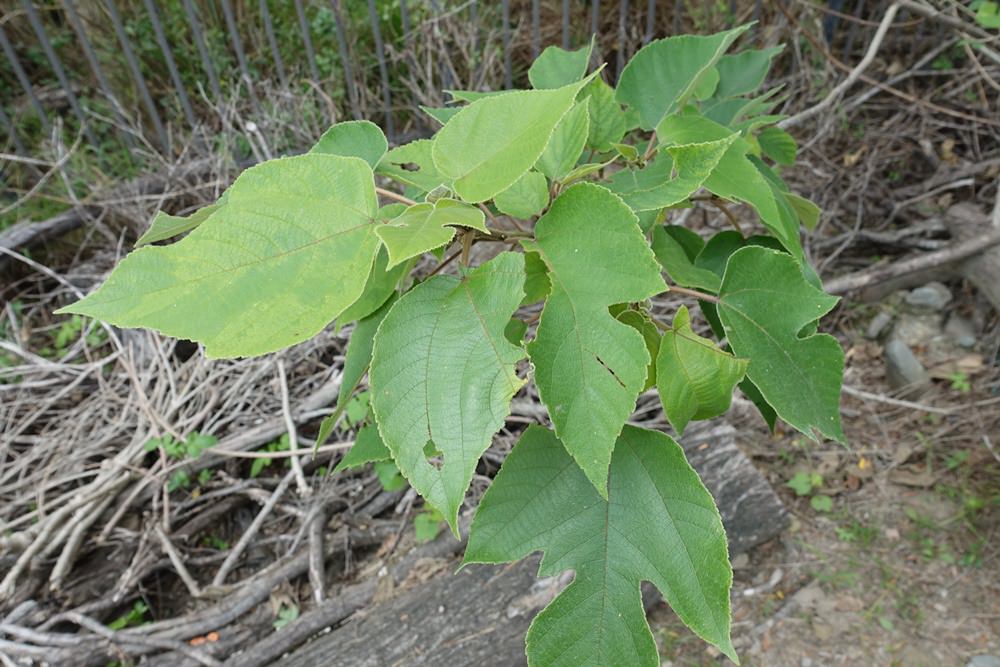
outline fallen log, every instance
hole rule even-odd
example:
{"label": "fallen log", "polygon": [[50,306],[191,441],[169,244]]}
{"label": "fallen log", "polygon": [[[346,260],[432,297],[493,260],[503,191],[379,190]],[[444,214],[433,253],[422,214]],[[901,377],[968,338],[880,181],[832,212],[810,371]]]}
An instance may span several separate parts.
{"label": "fallen log", "polygon": [[[500,566],[471,566],[454,575],[456,560],[448,561],[441,574],[382,603],[358,613],[340,627],[320,635],[274,664],[281,667],[437,667],[477,667],[525,665],[523,638],[533,616],[550,601],[569,580],[566,576],[537,580],[538,555],[516,564]],[[726,423],[693,426],[682,442],[689,458],[718,503],[729,536],[731,556],[740,553],[777,535],[788,524],[785,510],[770,486],[735,444],[735,429]],[[644,589],[646,605],[658,598]],[[252,646],[245,653],[254,655]]]}

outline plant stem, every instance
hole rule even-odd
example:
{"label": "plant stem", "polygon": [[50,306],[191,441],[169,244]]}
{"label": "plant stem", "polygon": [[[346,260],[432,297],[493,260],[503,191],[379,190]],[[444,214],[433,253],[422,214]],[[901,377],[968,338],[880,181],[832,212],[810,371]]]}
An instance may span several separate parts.
{"label": "plant stem", "polygon": [[657,139],[655,131],[651,136],[645,152],[642,159],[644,163],[649,160],[652,156],[656,149]]}
{"label": "plant stem", "polygon": [[717,207],[725,216],[729,222],[740,234],[745,236],[743,230],[738,221],[731,211],[725,206],[719,198],[714,197],[710,199],[711,203]]}
{"label": "plant stem", "polygon": [[719,297],[706,293],[673,285],[669,285],[668,290],[670,292],[674,292],[678,294],[692,297],[710,302],[716,304],[720,302]]}
{"label": "plant stem", "polygon": [[418,202],[404,196],[383,188],[376,186],[375,189],[376,193],[382,196],[411,206],[417,204]]}
{"label": "plant stem", "polygon": [[460,256],[461,250],[455,252],[451,255],[446,258],[427,276],[429,278],[437,274],[458,257]]}

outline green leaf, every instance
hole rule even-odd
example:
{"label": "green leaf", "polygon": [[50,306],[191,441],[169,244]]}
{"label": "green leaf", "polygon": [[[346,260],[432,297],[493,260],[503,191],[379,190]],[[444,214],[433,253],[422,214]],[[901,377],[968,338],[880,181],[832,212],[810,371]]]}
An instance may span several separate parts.
{"label": "green leaf", "polygon": [[757,139],[763,153],[779,165],[794,165],[798,149],[796,141],[785,131],[775,126],[769,126],[758,133]]}
{"label": "green leaf", "polygon": [[576,103],[570,111],[566,113],[555,129],[549,141],[536,164],[536,168],[552,180],[559,180],[573,170],[582,153],[588,136],[589,126],[589,116],[588,107],[585,101]]}
{"label": "green leaf", "polygon": [[351,335],[346,351],[343,370],[335,410],[321,421],[316,440],[316,447],[322,446],[329,437],[347,407],[349,401],[370,367],[374,337],[378,327],[394,301],[391,296],[377,311],[358,321]]}
{"label": "green leaf", "polygon": [[642,337],[635,329],[616,320],[607,310],[611,305],[644,300],[665,290],[659,267],[638,226],[638,221],[630,209],[605,188],[582,182],[565,190],[536,225],[536,248],[547,266],[552,286],[533,342],[528,347],[540,396],[548,409],[557,434],[601,494],[606,495],[607,471],[613,446],[645,383],[650,358]]}
{"label": "green leaf", "polygon": [[703,78],[710,77],[715,64],[736,39],[751,26],[745,25],[709,36],[678,36],[653,41],[638,51],[621,73],[616,92],[617,101],[634,107],[640,115],[640,127],[645,130],[653,130],[665,116],[680,108],[702,82]]}
{"label": "green leaf", "polygon": [[454,190],[463,200],[473,203],[484,201],[507,189],[535,164],[560,120],[570,109],[578,92],[585,84],[585,80],[556,89],[510,92],[477,100],[465,107],[440,130],[433,141],[432,156],[438,170],[454,182]]}
{"label": "green leaf", "polygon": [[[715,169],[732,144],[738,139],[738,135],[734,134],[716,141],[673,146],[666,149],[667,155],[659,155],[655,162],[664,162],[665,166],[655,167],[651,164],[633,175],[634,180],[627,189],[617,190],[628,205],[637,211],[655,210],[678,205],[698,190]],[[665,171],[677,174],[672,178],[662,179],[658,176]],[[641,172],[653,168],[652,172],[645,177]],[[621,182],[621,178],[614,183]]]}
{"label": "green leaf", "polygon": [[582,180],[588,176],[601,170],[615,162],[614,157],[606,162],[598,163],[588,163],[580,164],[564,176],[561,181],[564,186],[568,185],[578,180]]}
{"label": "green leaf", "polygon": [[839,401],[845,355],[834,337],[824,334],[799,337],[800,330],[831,310],[839,300],[808,283],[799,265],[787,254],[755,246],[748,246],[737,251],[730,257],[719,295],[718,312],[730,344],[737,355],[750,359],[747,375],[783,420],[810,437],[816,438],[815,432],[844,443],[840,422]]}
{"label": "green leaf", "polygon": [[[711,271],[721,279],[724,275],[725,269],[731,255],[746,244],[745,240],[741,234],[734,230],[725,230],[715,234],[704,246],[695,259],[695,267]],[[716,288],[713,292],[719,292]]]}
{"label": "green leaf", "polygon": [[321,137],[309,152],[361,158],[365,160],[374,170],[388,150],[388,143],[381,129],[375,124],[365,120],[357,120],[338,123],[330,127]]}
{"label": "green leaf", "polygon": [[516,318],[511,318],[504,329],[504,335],[507,340],[514,345],[518,346],[522,346],[528,329],[528,323]]}
{"label": "green leaf", "polygon": [[118,326],[152,328],[169,335],[204,342],[206,355],[213,358],[261,355],[311,338],[361,296],[378,248],[374,222],[377,204],[371,168],[361,159],[316,153],[264,162],[243,172],[232,186],[226,205],[183,239],[169,246],[144,246],[127,255],[101,287],[82,300],[56,312],[89,315]]}
{"label": "green leaf", "polygon": [[421,203],[410,206],[400,215],[388,223],[377,227],[375,231],[388,250],[389,268],[450,242],[455,234],[454,225],[475,229],[487,233],[484,213],[478,208],[450,199],[439,199],[432,203]]}
{"label": "green leaf", "polygon": [[521,219],[527,219],[542,212],[549,202],[549,195],[548,184],[545,176],[536,171],[528,171],[518,179],[515,183],[495,197],[494,202],[498,210],[507,215]]}
{"label": "green leaf", "polygon": [[686,252],[681,242],[677,241],[676,235],[684,233],[695,234],[682,227],[672,226],[657,226],[653,228],[651,247],[656,257],[673,282],[684,287],[706,290],[717,294],[721,283],[721,278],[711,271],[697,267]]}
{"label": "green leaf", "polygon": [[986,0],[979,5],[976,11],[975,18],[976,22],[985,29],[1000,29],[1000,4],[991,0]]}
{"label": "green leaf", "polygon": [[704,116],[716,122],[729,127],[745,118],[754,117],[767,113],[788,97],[777,95],[783,89],[779,85],[753,99],[741,98],[734,98],[722,100],[713,99],[702,105],[702,112]]}
{"label": "green leaf", "polygon": [[815,229],[819,222],[822,210],[813,202],[805,198],[790,192],[785,192],[784,196],[786,200],[798,217],[800,223],[807,229],[811,231]]}
{"label": "green leaf", "polygon": [[784,49],[783,44],[772,48],[756,50],[746,50],[736,54],[725,55],[721,57],[716,65],[719,75],[719,82],[714,95],[716,99],[724,99],[746,94],[754,91],[761,86],[774,58]]}
{"label": "green leaf", "polygon": [[699,101],[708,99],[713,95],[719,82],[719,73],[716,67],[713,66],[705,72],[705,73],[699,80],[693,91],[693,96]]}
{"label": "green leaf", "polygon": [[480,503],[471,530],[464,563],[493,563],[513,561],[539,550],[544,552],[538,576],[552,576],[573,569],[574,581],[533,620],[527,635],[528,663],[540,667],[571,664],[575,667],[605,667],[609,665],[656,667],[661,663],[642,607],[640,581],[651,581],[682,620],[697,634],[735,661],[736,655],[730,639],[730,590],[732,579],[723,524],[712,498],[686,460],[682,448],[663,433],[626,426],[616,446],[610,469],[608,501],[597,494],[551,432],[534,424],[525,431]]}
{"label": "green leaf", "polygon": [[435,120],[442,125],[446,124],[452,117],[460,111],[462,107],[458,106],[446,107],[429,107],[421,105],[419,108]]}
{"label": "green leaf", "polygon": [[382,246],[378,253],[361,296],[338,317],[338,323],[342,325],[365,318],[380,308],[395,291],[400,281],[408,274],[413,265],[413,261],[400,263],[387,269],[389,260],[386,248]]}
{"label": "green leaf", "polygon": [[[427,502],[441,510],[457,535],[457,514],[478,461],[509,412],[509,401],[525,382],[516,375],[516,363],[525,357],[522,349],[507,342],[503,331],[523,297],[524,263],[522,254],[502,253],[461,278],[438,275],[417,286],[395,303],[376,333],[370,381],[374,393],[373,406],[380,431],[402,473]],[[444,457],[439,463],[429,461],[424,448],[430,444]]]}
{"label": "green leaf", "polygon": [[474,102],[485,98],[498,96],[512,91],[507,90],[489,91],[455,90],[444,90],[453,98],[451,99],[464,102]]}
{"label": "green leaf", "polygon": [[349,469],[360,467],[369,463],[391,460],[391,453],[384,444],[379,434],[377,427],[373,425],[366,425],[358,431],[354,444],[333,470],[333,474]]}
{"label": "green leaf", "polygon": [[444,520],[443,515],[437,510],[433,508],[419,513],[414,517],[413,522],[416,542],[420,543],[426,543],[435,539],[440,532]]}
{"label": "green leaf", "polygon": [[598,77],[591,81],[584,89],[581,94],[581,98],[587,100],[589,113],[589,131],[586,145],[599,152],[605,152],[612,149],[612,144],[620,142],[626,133],[625,113],[615,99],[615,92],[604,80]]}
{"label": "green leaf", "polygon": [[429,192],[446,183],[449,179],[439,172],[431,156],[433,139],[421,139],[390,150],[379,163],[376,172],[402,183],[410,185],[424,192]]}
{"label": "green leaf", "polygon": [[825,513],[832,511],[833,507],[832,500],[830,496],[823,494],[815,494],[810,500],[810,506],[816,511]]}
{"label": "green leaf", "polygon": [[655,361],[657,357],[661,341],[661,335],[656,325],[647,313],[629,308],[615,315],[617,320],[632,327],[642,335],[650,360],[647,370],[647,376],[642,391],[649,389],[656,384],[656,366]]}
{"label": "green leaf", "polygon": [[723,414],[729,409],[734,388],[745,374],[748,362],[744,359],[738,359],[723,351],[706,338],[699,336],[692,330],[688,310],[683,304],[676,312],[672,329],[664,333],[656,362],[658,382],[657,386],[666,416],[677,432],[682,434],[689,421],[708,419]]}
{"label": "green leaf", "polygon": [[346,351],[341,381],[336,404],[338,408],[345,404],[360,384],[370,365],[372,357],[372,350],[377,329],[391,308],[393,301],[386,303],[374,313],[358,322],[353,329]]}
{"label": "green leaf", "polygon": [[773,433],[775,429],[777,418],[777,414],[769,403],[764,398],[755,384],[748,378],[744,378],[742,382],[738,385],[743,394],[755,405],[771,432]]}
{"label": "green leaf", "polygon": [[217,203],[205,206],[187,216],[176,216],[158,211],[146,232],[141,235],[135,244],[136,248],[174,237],[194,229],[207,219],[224,205],[227,195],[223,194]]}
{"label": "green leaf", "polygon": [[537,251],[525,250],[525,270],[526,274],[525,287],[525,295],[522,301],[522,305],[529,305],[545,299],[551,290],[551,285],[548,275],[548,268]]}
{"label": "green leaf", "polygon": [[[800,240],[797,219],[787,202],[777,200],[771,184],[765,176],[746,156],[751,146],[744,138],[737,138],[720,159],[712,173],[704,182],[706,189],[721,197],[747,203],[755,209],[762,222],[797,259],[804,260]],[[704,117],[695,115],[675,115],[665,119],[657,129],[657,135],[661,142],[685,144],[695,141],[719,140],[732,134],[730,130]]]}
{"label": "green leaf", "polygon": [[375,462],[373,468],[379,481],[382,486],[384,491],[391,492],[398,491],[404,489],[408,486],[407,480],[403,477],[395,463],[391,460],[379,461]]}
{"label": "green leaf", "polygon": [[620,156],[630,163],[638,162],[639,158],[639,153],[636,147],[630,144],[620,143],[614,143],[610,145]]}
{"label": "green leaf", "polygon": [[528,77],[533,89],[555,89],[578,81],[583,78],[586,73],[594,43],[593,38],[588,46],[572,51],[568,51],[555,46],[549,46],[537,57],[528,70]]}
{"label": "green leaf", "polygon": [[794,490],[797,496],[805,496],[811,494],[813,487],[812,476],[807,472],[797,472],[785,485]]}

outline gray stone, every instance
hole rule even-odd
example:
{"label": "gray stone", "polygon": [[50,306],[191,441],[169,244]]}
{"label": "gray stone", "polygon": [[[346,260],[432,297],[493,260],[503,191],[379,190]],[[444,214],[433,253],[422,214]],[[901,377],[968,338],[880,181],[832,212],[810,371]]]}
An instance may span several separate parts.
{"label": "gray stone", "polygon": [[898,340],[892,340],[884,347],[884,357],[888,382],[893,389],[900,390],[906,389],[914,390],[929,384],[929,375],[924,367],[906,344]]}
{"label": "gray stone", "polygon": [[932,282],[911,291],[904,297],[904,305],[913,312],[938,312],[944,309],[952,300],[952,294],[948,288],[939,282]]}
{"label": "gray stone", "polygon": [[965,667],[1000,667],[1000,657],[992,655],[978,655],[971,658]]}
{"label": "gray stone", "polygon": [[888,311],[880,311],[871,321],[865,333],[866,338],[873,340],[878,338],[885,332],[887,328],[892,322],[893,317]]}
{"label": "gray stone", "polygon": [[944,329],[945,334],[947,334],[955,344],[964,349],[970,349],[974,347],[977,341],[976,329],[972,322],[967,318],[957,315],[952,315],[949,319]]}

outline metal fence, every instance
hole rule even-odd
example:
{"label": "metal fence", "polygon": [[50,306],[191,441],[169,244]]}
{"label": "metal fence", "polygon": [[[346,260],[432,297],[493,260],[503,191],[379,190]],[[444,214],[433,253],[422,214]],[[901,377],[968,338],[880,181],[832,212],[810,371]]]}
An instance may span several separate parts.
{"label": "metal fence", "polygon": [[[114,128],[133,128],[119,135],[131,148],[137,128],[163,154],[174,152],[168,127],[197,127],[209,117],[204,104],[245,103],[253,120],[266,123],[268,111],[260,93],[263,83],[297,94],[310,94],[303,81],[316,90],[333,91],[341,116],[358,118],[375,109],[361,103],[360,82],[377,92],[380,120],[392,142],[402,122],[414,124],[414,94],[392,80],[397,68],[414,60],[405,54],[446,20],[466,26],[467,49],[474,53],[493,48],[500,64],[496,83],[512,87],[523,71],[523,65],[549,42],[568,48],[581,45],[599,32],[614,52],[609,72],[616,77],[632,51],[655,37],[681,30],[682,18],[703,4],[683,1],[512,0],[447,3],[442,0],[271,0],[61,0],[47,4],[23,0],[0,16],[0,44],[6,61],[0,69],[0,129],[15,152],[28,154],[36,136],[45,136],[58,116],[96,146]],[[759,18],[762,0],[744,3],[743,16],[737,16],[737,0],[728,0],[728,13],[717,23]],[[442,88],[455,87],[460,78],[449,58],[442,56],[434,69]]]}

